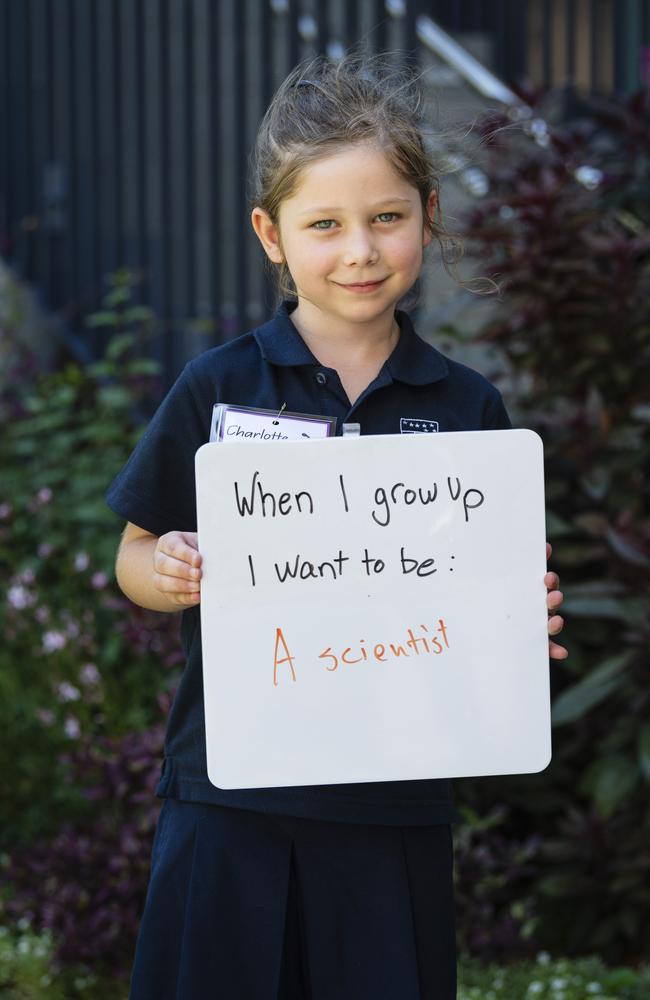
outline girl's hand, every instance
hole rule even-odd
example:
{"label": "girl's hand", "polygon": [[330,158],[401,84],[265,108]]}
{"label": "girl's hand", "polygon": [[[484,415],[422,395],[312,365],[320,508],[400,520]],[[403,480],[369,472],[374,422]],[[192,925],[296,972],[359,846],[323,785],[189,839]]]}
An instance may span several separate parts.
{"label": "girl's hand", "polygon": [[201,566],[202,558],[198,550],[198,536],[196,532],[173,531],[159,537],[154,550],[154,587],[164,594],[166,598],[181,607],[196,605],[200,600],[200,580],[202,575]]}
{"label": "girl's hand", "polygon": [[[555,636],[561,631],[564,625],[564,619],[556,613],[563,601],[563,594],[559,589],[559,576],[553,572],[547,572],[544,577],[544,582],[547,588],[547,606],[550,616],[548,623],[548,630],[549,636]],[[569,650],[549,639],[549,654],[551,659],[566,659]],[[552,553],[552,546],[546,542],[546,550],[547,562]]]}

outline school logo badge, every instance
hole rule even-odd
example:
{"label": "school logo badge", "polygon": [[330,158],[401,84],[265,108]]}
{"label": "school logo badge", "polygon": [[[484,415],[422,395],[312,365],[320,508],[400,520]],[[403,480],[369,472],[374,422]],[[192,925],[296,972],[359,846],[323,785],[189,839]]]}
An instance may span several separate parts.
{"label": "school logo badge", "polygon": [[400,433],[405,434],[428,433],[439,432],[439,422],[433,420],[410,418],[400,418]]}

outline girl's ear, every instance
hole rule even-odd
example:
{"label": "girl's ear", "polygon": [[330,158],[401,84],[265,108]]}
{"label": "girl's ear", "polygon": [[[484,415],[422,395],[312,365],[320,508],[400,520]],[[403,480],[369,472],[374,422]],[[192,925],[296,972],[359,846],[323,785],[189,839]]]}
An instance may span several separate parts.
{"label": "girl's ear", "polygon": [[[428,198],[426,212],[429,219],[434,222],[435,210],[437,203],[437,192],[433,189],[430,193]],[[428,246],[431,241],[432,237],[431,233],[425,227],[423,238],[423,246]]]}
{"label": "girl's ear", "polygon": [[263,209],[259,207],[255,207],[252,211],[251,216],[251,221],[253,228],[270,260],[277,264],[284,263],[284,255],[282,251],[278,226],[273,223],[268,213]]}

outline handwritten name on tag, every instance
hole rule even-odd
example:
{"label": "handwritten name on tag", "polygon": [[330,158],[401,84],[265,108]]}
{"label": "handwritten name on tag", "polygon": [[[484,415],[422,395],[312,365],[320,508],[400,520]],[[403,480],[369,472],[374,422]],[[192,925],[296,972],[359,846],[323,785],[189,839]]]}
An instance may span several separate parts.
{"label": "handwritten name on tag", "polygon": [[251,408],[224,404],[214,404],[209,442],[220,441],[276,441],[321,439],[334,435],[336,420],[332,418],[313,415]]}

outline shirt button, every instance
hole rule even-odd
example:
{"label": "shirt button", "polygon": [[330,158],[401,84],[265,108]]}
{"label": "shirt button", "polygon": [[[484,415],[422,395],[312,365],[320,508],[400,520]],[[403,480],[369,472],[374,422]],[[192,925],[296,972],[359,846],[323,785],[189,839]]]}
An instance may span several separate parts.
{"label": "shirt button", "polygon": [[324,372],[320,371],[316,373],[316,380],[319,385],[325,385],[327,381],[327,376]]}

